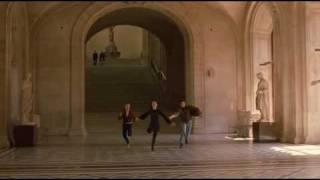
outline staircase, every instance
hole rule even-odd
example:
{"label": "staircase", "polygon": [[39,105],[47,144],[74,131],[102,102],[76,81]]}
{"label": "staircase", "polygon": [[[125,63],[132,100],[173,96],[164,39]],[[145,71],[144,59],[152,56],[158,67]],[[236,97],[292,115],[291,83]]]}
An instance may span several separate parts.
{"label": "staircase", "polygon": [[125,103],[131,103],[134,110],[137,111],[146,111],[150,105],[150,101],[153,99],[159,99],[160,91],[159,83],[155,79],[152,73],[152,70],[149,66],[141,64],[141,60],[128,60],[118,59],[116,60],[108,60],[103,64],[93,66],[90,62],[86,67],[86,112],[119,112]]}
{"label": "staircase", "polygon": [[[171,114],[166,109],[161,101],[164,98],[160,98],[160,86],[159,82],[154,75],[154,73],[150,65],[145,65],[141,63],[141,60],[115,59],[109,59],[103,64],[93,66],[91,61],[87,61],[86,72],[86,80],[85,85],[86,91],[85,93],[86,97],[85,101],[86,105],[86,116],[85,114],[87,132],[90,134],[121,134],[121,122],[117,118],[118,114],[126,103],[130,102],[136,115],[141,115],[141,113],[148,110],[153,99],[158,99],[160,102],[160,107],[167,115]],[[134,124],[134,133],[139,133],[146,134],[146,130],[149,122],[149,120],[145,120]],[[164,120],[161,120],[161,132],[166,133],[175,133],[179,130],[175,128],[169,127]]]}

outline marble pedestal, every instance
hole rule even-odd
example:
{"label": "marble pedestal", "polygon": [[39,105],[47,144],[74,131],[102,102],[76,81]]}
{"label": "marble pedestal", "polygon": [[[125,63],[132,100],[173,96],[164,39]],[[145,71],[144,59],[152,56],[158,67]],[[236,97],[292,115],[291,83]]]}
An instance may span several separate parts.
{"label": "marble pedestal", "polygon": [[276,125],[275,123],[265,122],[253,122],[252,126],[253,130],[253,134],[254,142],[278,142],[279,140],[279,138],[277,136],[276,129]]}
{"label": "marble pedestal", "polygon": [[16,125],[14,128],[14,132],[13,130],[14,136],[15,146],[19,147],[28,146],[34,146],[37,142],[37,129],[35,125]]}

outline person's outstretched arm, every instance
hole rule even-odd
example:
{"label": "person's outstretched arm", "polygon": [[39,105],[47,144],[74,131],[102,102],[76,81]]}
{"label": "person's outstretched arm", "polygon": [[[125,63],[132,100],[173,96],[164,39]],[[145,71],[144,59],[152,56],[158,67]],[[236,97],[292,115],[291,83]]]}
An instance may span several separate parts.
{"label": "person's outstretched arm", "polygon": [[180,112],[177,112],[175,113],[170,116],[169,117],[170,121],[171,120],[178,117],[180,114]]}
{"label": "person's outstretched arm", "polygon": [[139,119],[143,120],[149,115],[151,111],[150,110],[146,112],[139,116]]}
{"label": "person's outstretched arm", "polygon": [[158,113],[159,111],[159,113],[168,124],[171,124],[172,122],[163,112],[159,110]]}

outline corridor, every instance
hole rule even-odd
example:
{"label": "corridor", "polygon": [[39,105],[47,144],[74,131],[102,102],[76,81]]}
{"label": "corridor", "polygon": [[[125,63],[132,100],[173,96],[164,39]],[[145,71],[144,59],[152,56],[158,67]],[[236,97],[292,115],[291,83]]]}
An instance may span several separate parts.
{"label": "corridor", "polygon": [[[231,2],[219,1],[209,2],[181,1],[177,2],[147,1],[101,1],[39,2],[5,1],[0,4],[0,178],[197,178],[320,178],[320,36],[320,3],[297,1],[291,2],[237,1]],[[160,110],[169,116],[176,111],[181,100],[198,108],[201,112],[194,121],[190,143],[179,149],[179,125],[172,127],[162,120],[154,152],[151,151],[151,135],[146,132],[149,119],[141,120],[134,124],[130,149],[122,136],[122,125],[117,116],[125,104],[130,103],[133,111],[138,116],[149,109],[152,100],[157,100]],[[37,146],[10,149],[18,135],[30,138],[37,128]],[[280,143],[254,143],[250,135],[252,131],[263,139],[272,134]]]}
{"label": "corridor", "polygon": [[[0,178],[303,178],[320,178],[320,145],[299,145],[276,143],[254,143],[249,140],[233,139],[221,134],[192,135],[191,142],[179,150],[177,128],[168,127],[163,120],[162,129],[157,142],[154,153],[150,149],[151,136],[144,132],[148,122],[140,121],[134,127],[131,147],[127,148],[121,136],[121,123],[111,119],[112,131],[95,131],[88,134],[87,138],[54,136],[41,138],[38,146],[34,147],[19,148],[3,151],[0,155]],[[91,118],[99,115],[91,114]]]}

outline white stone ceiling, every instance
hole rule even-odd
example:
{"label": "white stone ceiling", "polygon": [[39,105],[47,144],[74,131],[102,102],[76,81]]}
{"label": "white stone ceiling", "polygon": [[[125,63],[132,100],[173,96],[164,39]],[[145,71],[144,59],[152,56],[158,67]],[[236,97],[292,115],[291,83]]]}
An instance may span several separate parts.
{"label": "white stone ceiling", "polygon": [[30,24],[33,24],[36,20],[37,19],[41,16],[47,11],[51,8],[55,6],[56,5],[60,4],[63,2],[46,1],[41,2],[35,1],[28,1],[26,3],[28,10],[29,16],[29,20]]}
{"label": "white stone ceiling", "polygon": [[[248,4],[248,2],[244,1],[210,1],[206,2],[198,2],[201,3],[205,3],[214,8],[222,8],[226,13],[230,15],[230,17],[234,20],[235,24],[236,22],[239,26],[243,20],[244,20],[246,8]],[[30,1],[26,2],[28,10],[29,16],[29,20],[30,24],[32,24],[37,21],[40,17],[44,15],[46,11],[56,7],[63,7],[64,3],[66,6],[66,4],[75,3],[75,1],[71,2],[65,1],[66,2],[60,1]],[[81,3],[80,0],[79,3]]]}
{"label": "white stone ceiling", "polygon": [[244,21],[246,9],[248,5],[249,2],[245,1],[211,1],[207,2],[210,6],[217,6],[217,5],[224,9],[234,21],[235,23],[239,25]]}
{"label": "white stone ceiling", "polygon": [[273,20],[271,12],[269,8],[266,4],[264,4],[259,7],[259,8],[254,21],[254,31],[260,33],[270,34],[272,32],[273,28]]}

